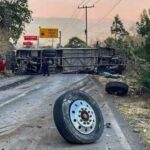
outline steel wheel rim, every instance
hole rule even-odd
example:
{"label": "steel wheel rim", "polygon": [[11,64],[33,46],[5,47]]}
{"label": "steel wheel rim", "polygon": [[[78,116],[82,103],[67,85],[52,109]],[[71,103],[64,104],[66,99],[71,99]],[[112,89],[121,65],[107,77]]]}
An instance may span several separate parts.
{"label": "steel wheel rim", "polygon": [[73,102],[70,107],[70,118],[72,123],[76,130],[83,134],[89,134],[94,131],[96,124],[96,120],[95,113],[93,109],[90,104],[83,100],[77,100]]}

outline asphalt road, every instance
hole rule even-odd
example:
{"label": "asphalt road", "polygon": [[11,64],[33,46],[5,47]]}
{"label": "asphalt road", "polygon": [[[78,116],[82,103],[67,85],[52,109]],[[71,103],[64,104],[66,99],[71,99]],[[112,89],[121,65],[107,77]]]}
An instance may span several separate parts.
{"label": "asphalt road", "polygon": [[[126,122],[120,116],[113,106],[111,102],[112,97],[106,95],[104,91],[102,86],[98,85],[94,79],[90,76],[86,75],[71,75],[51,75],[50,77],[36,76],[31,80],[20,85],[6,90],[0,91],[0,150],[60,150],[58,149],[65,150],[144,150],[143,145],[139,144],[138,139],[131,131]],[[102,111],[105,123],[111,123],[111,128],[106,128],[105,126],[104,132],[101,137],[97,142],[93,144],[83,145],[76,145],[68,144],[59,134],[57,130],[53,121],[53,106],[57,98],[63,93],[69,90],[78,88],[90,94],[98,103]]]}

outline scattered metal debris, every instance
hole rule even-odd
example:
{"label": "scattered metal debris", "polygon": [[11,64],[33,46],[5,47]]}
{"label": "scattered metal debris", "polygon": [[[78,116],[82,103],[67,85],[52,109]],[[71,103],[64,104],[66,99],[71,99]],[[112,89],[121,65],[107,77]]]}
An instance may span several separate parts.
{"label": "scattered metal debris", "polygon": [[106,128],[111,128],[111,123],[107,123],[105,124]]}

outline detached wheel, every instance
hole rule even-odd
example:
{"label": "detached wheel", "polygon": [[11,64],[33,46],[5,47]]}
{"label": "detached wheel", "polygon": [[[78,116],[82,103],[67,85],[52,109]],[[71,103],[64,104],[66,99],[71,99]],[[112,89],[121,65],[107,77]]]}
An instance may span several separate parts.
{"label": "detached wheel", "polygon": [[62,137],[67,141],[71,143],[82,144],[92,143],[99,139],[103,131],[104,127],[104,122],[102,114],[98,105],[92,97],[85,93],[80,91],[73,90],[68,92],[64,94],[60,97],[57,100],[54,106],[53,114],[54,116],[54,121],[58,130]]}
{"label": "detached wheel", "polygon": [[118,95],[119,96],[123,96],[127,94],[128,90],[128,88],[129,88],[127,84],[122,82],[116,82],[118,81],[114,82],[110,82],[106,84],[106,89],[105,89],[108,94]]}

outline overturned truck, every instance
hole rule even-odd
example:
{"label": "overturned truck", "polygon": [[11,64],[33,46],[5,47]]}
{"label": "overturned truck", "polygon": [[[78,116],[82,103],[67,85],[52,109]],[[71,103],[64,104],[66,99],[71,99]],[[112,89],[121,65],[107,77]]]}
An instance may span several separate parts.
{"label": "overturned truck", "polygon": [[125,68],[126,64],[126,60],[124,56],[121,56],[116,53],[115,49],[109,48],[104,48],[100,47],[98,48],[58,48],[54,49],[50,48],[23,48],[16,50],[15,57],[15,63],[13,63],[14,72],[19,75],[24,74],[38,74],[42,73],[42,65],[45,59],[48,60],[49,64],[49,69],[50,73],[100,73],[106,71],[108,71],[114,73],[120,73],[120,75]]}

